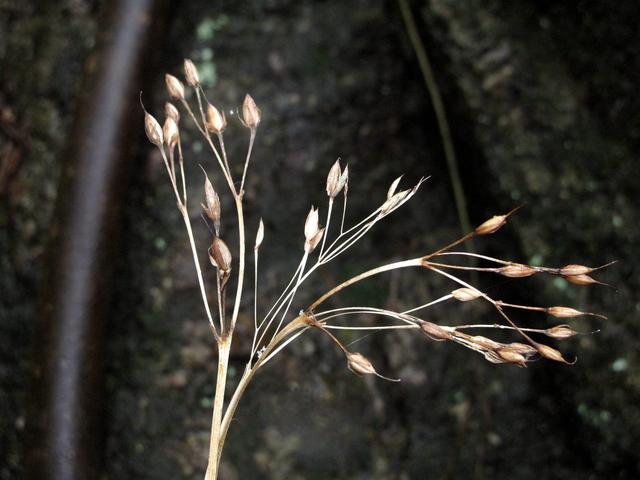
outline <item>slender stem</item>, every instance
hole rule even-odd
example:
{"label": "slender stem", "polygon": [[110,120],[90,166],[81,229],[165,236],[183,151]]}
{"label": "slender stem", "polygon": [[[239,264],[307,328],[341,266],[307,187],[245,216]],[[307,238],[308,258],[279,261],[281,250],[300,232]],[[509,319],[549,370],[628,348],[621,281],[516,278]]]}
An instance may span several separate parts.
{"label": "slender stem", "polygon": [[322,258],[326,240],[328,236],[330,223],[333,204],[334,200],[333,201],[333,197],[329,197],[329,202],[328,207],[327,218],[324,232],[320,251],[319,256],[319,258]]}
{"label": "slender stem", "polygon": [[[431,64],[423,42],[420,38],[413,14],[407,0],[398,0],[405,27],[418,61],[431,101],[436,117],[443,146],[458,215],[462,232],[471,230],[464,190],[460,176],[458,164],[445,108]],[[472,243],[469,248],[473,250]]]}
{"label": "slender stem", "polygon": [[218,443],[218,462],[219,462],[231,421],[232,420],[241,398],[256,372],[262,366],[263,362],[285,337],[296,330],[307,326],[307,316],[302,314],[285,326],[278,334],[266,347],[263,355],[253,366],[247,365],[244,372],[232,397],[229,402],[222,421]]}
{"label": "slender stem", "polygon": [[219,459],[219,452],[222,447],[220,441],[222,433],[222,417],[226,384],[228,363],[231,343],[229,337],[223,337],[218,343],[218,368],[214,401],[212,419],[211,435],[209,453],[208,465],[205,477],[205,480],[217,480]]}
{"label": "slender stem", "polygon": [[249,146],[247,154],[243,171],[241,183],[239,191],[240,196],[243,196],[244,192],[245,177],[247,173],[251,155],[253,147],[256,134],[256,128],[251,128]]}
{"label": "slender stem", "polygon": [[245,269],[245,252],[246,248],[245,243],[245,227],[243,211],[242,198],[241,194],[234,194],[234,198],[237,212],[239,240],[239,262],[237,286],[236,293],[231,321],[230,332],[232,333],[235,327],[239,311],[241,300]]}
{"label": "slender stem", "polygon": [[371,276],[388,271],[400,268],[413,267],[418,267],[422,265],[422,258],[417,258],[408,260],[392,263],[378,267],[362,273],[340,284],[324,294],[313,302],[309,308],[309,310],[314,310],[319,305],[332,296],[341,290],[351,285]]}
{"label": "slender stem", "polygon": [[343,233],[347,206],[347,192],[345,189],[344,196],[343,207],[341,223],[340,232],[341,235]]}
{"label": "slender stem", "polygon": [[209,322],[217,341],[219,340],[219,336],[213,320],[208,302],[202,273],[198,256],[191,224],[186,208],[181,206],[180,209],[187,232],[191,248],[201,294],[202,299]]}

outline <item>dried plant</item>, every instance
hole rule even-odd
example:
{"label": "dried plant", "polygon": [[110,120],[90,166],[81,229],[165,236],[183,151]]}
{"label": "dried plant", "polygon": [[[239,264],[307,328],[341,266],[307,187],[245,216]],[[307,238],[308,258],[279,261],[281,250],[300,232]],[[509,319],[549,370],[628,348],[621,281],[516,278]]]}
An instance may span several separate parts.
{"label": "dried plant", "polygon": [[[218,350],[218,367],[212,419],[209,456],[205,479],[216,480],[222,451],[231,421],[241,398],[254,375],[286,347],[306,331],[314,329],[328,336],[345,357],[347,367],[358,376],[373,375],[389,381],[399,381],[380,374],[362,353],[350,351],[332,331],[392,330],[415,329],[434,341],[449,341],[479,353],[490,362],[526,367],[529,362],[541,358],[572,365],[558,350],[531,337],[565,340],[579,333],[566,323],[546,329],[520,328],[507,312],[518,309],[542,312],[557,318],[569,318],[585,315],[603,316],[562,306],[542,307],[507,303],[496,299],[455,275],[456,270],[489,272],[511,278],[521,278],[539,274],[555,275],[577,285],[601,284],[590,274],[610,264],[594,268],[575,264],[554,268],[528,265],[454,249],[471,238],[496,233],[518,209],[492,217],[467,234],[432,253],[375,267],[340,283],[294,315],[288,316],[297,292],[316,270],[342,255],[379,222],[409,201],[426,179],[422,179],[412,188],[398,191],[401,177],[394,180],[381,204],[368,215],[352,226],[346,225],[349,180],[348,165],[343,168],[337,160],[330,169],[326,182],[328,204],[324,226],[320,226],[320,210],[312,206],[304,223],[301,259],[289,282],[264,316],[258,313],[258,259],[265,235],[264,223],[260,220],[253,245],[254,264],[253,277],[253,336],[250,358],[235,390],[225,407],[225,396],[229,356],[242,298],[246,272],[246,237],[243,205],[244,187],[256,135],[262,113],[250,95],[245,96],[240,120],[249,132],[248,148],[238,188],[228,160],[223,135],[228,122],[223,112],[208,102],[201,86],[197,69],[192,61],[185,59],[184,70],[187,86],[194,91],[197,110],[192,109],[186,98],[187,87],[177,78],[169,74],[164,77],[169,95],[182,106],[208,145],[233,199],[237,218],[239,243],[234,254],[219,234],[222,217],[220,198],[205,171],[203,213],[213,226],[213,238],[207,250],[209,260],[216,273],[217,312],[211,312],[199,256],[187,208],[188,198],[185,177],[185,165],[180,135],[180,113],[172,103],[165,103],[165,121],[162,127],[145,109],[145,129],[150,142],[159,149],[189,240],[204,309]],[[321,309],[328,299],[345,288],[377,274],[410,267],[421,268],[451,280],[458,288],[426,303],[401,312],[366,306]],[[440,325],[420,318],[417,313],[444,301],[468,302],[481,299],[492,306],[504,322],[493,324]],[[523,342],[505,343],[465,332],[478,329],[513,331]],[[372,314],[386,319],[386,323],[375,326],[352,325],[347,320],[358,314]],[[229,279],[236,275],[236,286],[231,307],[227,303]],[[448,258],[464,259],[473,256],[473,265],[465,266],[447,263]],[[341,200],[340,224],[333,225],[334,204]],[[487,261],[492,267],[475,267],[477,261]]]}

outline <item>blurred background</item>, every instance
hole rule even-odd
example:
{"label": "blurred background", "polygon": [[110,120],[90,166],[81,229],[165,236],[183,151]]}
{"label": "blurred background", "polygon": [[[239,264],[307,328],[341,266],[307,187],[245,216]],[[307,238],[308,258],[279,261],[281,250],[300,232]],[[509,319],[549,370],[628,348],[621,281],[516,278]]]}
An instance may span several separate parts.
{"label": "blurred background", "polygon": [[[575,330],[601,332],[551,344],[578,361],[574,367],[541,361],[526,369],[490,364],[475,353],[410,332],[342,336],[372,360],[382,374],[404,379],[400,384],[357,378],[347,370],[343,357],[323,335],[306,334],[258,376],[242,401],[225,447],[222,479],[275,479],[638,478],[640,471],[639,279],[637,269],[640,123],[638,2],[551,1],[292,1],[288,0],[144,2],[0,0],[0,478],[202,479],[206,463],[216,363],[213,340],[202,310],[186,236],[160,159],[145,138],[138,94],[142,89],[146,108],[160,119],[166,95],[163,76],[168,71],[180,76],[183,57],[195,60],[210,101],[231,113],[249,91],[263,112],[247,187],[248,231],[263,217],[267,229],[261,257],[260,301],[263,309],[276,299],[301,257],[304,218],[312,203],[326,212],[325,175],[338,156],[350,169],[349,223],[361,218],[384,198],[390,182],[402,173],[407,186],[431,174],[417,196],[306,286],[292,310],[353,274],[382,263],[424,254],[460,236],[467,216],[472,226],[523,203],[525,207],[497,234],[476,240],[477,252],[536,265],[619,263],[595,276],[614,287],[579,287],[547,275],[512,281],[488,274],[473,279],[496,298],[532,305],[565,305],[608,315],[608,321],[583,316],[570,321]],[[66,398],[65,379],[78,377],[88,401],[69,415],[90,431],[83,443],[94,478],[53,469],[50,476],[26,473],[43,447],[38,428],[54,429],[70,417],[40,419],[44,386]],[[377,277],[342,292],[331,304],[409,308],[450,291],[454,285],[425,272],[403,271]],[[201,162],[222,194],[225,187],[203,144],[186,120],[181,123],[196,236],[204,253],[210,234],[199,218],[198,203],[203,194]],[[443,324],[496,322],[496,313],[478,303],[437,305],[424,318]],[[68,311],[50,305],[83,305],[78,286],[66,280],[89,269],[92,299],[78,317],[80,334],[56,330]],[[240,319],[231,376],[237,379],[247,357],[251,310],[250,294]],[[249,135],[232,114],[225,136],[234,168],[241,166]],[[95,232],[99,261],[74,256],[73,241],[83,241]],[[513,316],[524,326],[545,328],[561,322],[526,313]],[[223,198],[223,228],[233,246],[235,226],[229,198]],[[437,112],[440,97],[458,165],[453,165]],[[431,67],[434,79],[426,81],[416,51]],[[88,168],[94,153],[112,167]],[[98,324],[85,343],[83,324]],[[101,155],[103,135],[115,149]],[[64,450],[65,463],[83,462]],[[55,360],[68,351],[82,351],[79,356]],[[120,103],[123,107],[111,116],[101,113]],[[106,179],[119,188],[100,189]]]}

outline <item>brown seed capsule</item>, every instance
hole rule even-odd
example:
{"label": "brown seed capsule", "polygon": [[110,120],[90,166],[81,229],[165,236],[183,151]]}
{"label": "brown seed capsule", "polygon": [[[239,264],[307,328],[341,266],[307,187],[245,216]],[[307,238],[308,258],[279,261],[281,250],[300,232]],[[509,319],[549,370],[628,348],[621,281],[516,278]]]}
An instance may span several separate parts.
{"label": "brown seed capsule", "polygon": [[490,350],[494,350],[503,346],[503,345],[490,339],[483,336],[471,336],[467,339],[480,347],[486,349]]}
{"label": "brown seed capsule", "polygon": [[222,273],[226,273],[230,272],[232,259],[231,253],[225,242],[217,236],[215,236],[209,249],[209,258],[213,266],[219,269]]}
{"label": "brown seed capsule", "polygon": [[401,380],[397,379],[393,379],[385,377],[377,373],[371,362],[365,357],[359,353],[346,353],[348,368],[354,373],[359,376],[366,375],[374,375],[386,380],[397,382]]}
{"label": "brown seed capsule", "polygon": [[562,354],[557,350],[545,345],[541,344],[537,344],[536,348],[538,352],[542,357],[555,361],[567,364],[572,364],[576,362],[569,362],[563,358]]}
{"label": "brown seed capsule", "polygon": [[179,133],[178,126],[174,119],[170,117],[167,117],[163,126],[163,135],[164,141],[168,147],[174,147],[177,145],[179,138]]}
{"label": "brown seed capsule", "polygon": [[504,276],[512,278],[517,278],[528,277],[536,273],[536,269],[526,265],[518,264],[510,264],[500,268],[496,271]]}
{"label": "brown seed capsule", "polygon": [[162,129],[160,125],[154,117],[145,111],[145,116],[144,120],[145,126],[145,132],[150,142],[158,147],[162,147],[163,141],[163,134]]}
{"label": "brown seed capsule", "polygon": [[198,71],[194,63],[189,59],[184,59],[184,70],[186,79],[188,84],[195,87],[199,85],[200,81]]}
{"label": "brown seed capsule", "polygon": [[257,230],[255,242],[254,246],[255,250],[259,249],[264,239],[264,226],[262,218],[261,217],[259,224],[258,230]]}
{"label": "brown seed capsule", "polygon": [[483,223],[474,230],[477,235],[485,235],[494,233],[504,225],[509,217],[522,207],[520,206],[515,208],[506,214],[494,216],[488,220]]}
{"label": "brown seed capsule", "polygon": [[327,195],[331,198],[335,198],[339,194],[342,189],[341,181],[341,171],[340,164],[338,159],[333,165],[330,170],[327,177],[326,185],[326,189]]}
{"label": "brown seed capsule", "polygon": [[536,354],[537,350],[530,345],[516,342],[513,342],[506,345],[511,350],[524,356],[527,360]]}
{"label": "brown seed capsule", "polygon": [[244,99],[242,110],[243,112],[243,121],[246,127],[251,129],[255,129],[259,124],[261,120],[261,112],[252,97],[247,93]]}
{"label": "brown seed capsule", "polygon": [[507,362],[515,364],[521,367],[526,367],[526,359],[523,355],[507,346],[496,349],[496,354]]}
{"label": "brown seed capsule", "polygon": [[465,288],[460,288],[455,290],[450,293],[456,300],[464,302],[474,300],[482,296],[482,293],[477,290],[472,289],[464,287]]}
{"label": "brown seed capsule", "polygon": [[319,230],[319,218],[318,209],[312,206],[308,214],[305,223],[304,230],[305,240],[310,241],[315,237]]}
{"label": "brown seed capsule", "polygon": [[202,205],[206,215],[211,219],[214,224],[214,228],[217,236],[219,233],[221,214],[221,209],[220,200],[218,195],[205,172],[205,194],[206,206]]}
{"label": "brown seed capsule", "polygon": [[425,321],[426,322],[421,323],[420,327],[423,333],[433,340],[437,341],[441,341],[450,340],[452,336],[451,332],[434,323]]}
{"label": "brown seed capsule", "polygon": [[555,306],[556,307],[551,307],[547,309],[547,313],[555,317],[560,318],[570,318],[578,316],[585,314],[584,313],[575,309],[567,307]]}
{"label": "brown seed capsule", "polygon": [[226,116],[222,113],[215,107],[209,103],[207,105],[207,119],[206,126],[207,130],[213,133],[219,134],[223,132],[227,125]]}
{"label": "brown seed capsule", "polygon": [[178,110],[172,103],[168,102],[166,102],[164,107],[165,115],[170,118],[171,118],[177,123],[178,123],[180,119],[180,115]]}
{"label": "brown seed capsule", "polygon": [[570,264],[565,266],[560,269],[560,274],[564,276],[569,276],[582,275],[590,273],[595,269],[586,266],[575,264]]}
{"label": "brown seed capsule", "polygon": [[506,222],[507,216],[505,215],[497,215],[499,216],[494,216],[490,219],[486,221],[479,226],[475,230],[476,235],[482,235],[491,234],[495,232],[503,226]]}
{"label": "brown seed capsule", "polygon": [[565,339],[570,338],[578,334],[568,325],[559,325],[545,330],[545,334],[550,337],[557,339]]}
{"label": "brown seed capsule", "polygon": [[169,74],[165,74],[165,81],[168,93],[171,97],[179,99],[184,99],[185,97],[184,87],[182,83],[174,76]]}
{"label": "brown seed capsule", "polygon": [[602,282],[600,282],[589,276],[585,274],[578,275],[572,275],[563,277],[569,282],[578,285],[585,285],[596,284],[607,285]]}

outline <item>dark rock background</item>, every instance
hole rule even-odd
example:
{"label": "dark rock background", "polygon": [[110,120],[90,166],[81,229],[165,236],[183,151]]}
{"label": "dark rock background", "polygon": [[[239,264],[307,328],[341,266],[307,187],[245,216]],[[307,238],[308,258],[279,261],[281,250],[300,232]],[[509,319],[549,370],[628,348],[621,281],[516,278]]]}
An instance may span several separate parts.
{"label": "dark rock background", "polygon": [[[526,206],[498,235],[475,242],[480,252],[543,265],[620,263],[597,276],[616,288],[572,286],[559,279],[538,277],[517,281],[480,276],[479,284],[500,298],[540,305],[565,304],[608,314],[607,322],[583,317],[571,322],[578,330],[602,332],[566,341],[562,350],[580,358],[573,368],[541,361],[526,370],[489,364],[470,352],[410,333],[369,335],[357,345],[385,373],[404,378],[400,385],[354,378],[333,346],[317,334],[307,335],[258,376],[244,398],[230,433],[223,463],[223,478],[396,479],[421,478],[636,478],[640,472],[636,446],[640,437],[637,274],[638,217],[636,204],[640,134],[639,98],[635,91],[640,68],[637,2],[532,2],[431,0],[411,3],[448,113],[473,224],[525,202]],[[301,291],[298,307],[351,274],[383,262],[424,253],[458,236],[460,229],[433,110],[396,2],[308,1],[207,2],[198,0],[178,3],[161,49],[165,63],[154,84],[141,86],[154,100],[149,109],[161,114],[164,69],[177,73],[184,55],[198,62],[211,101],[230,110],[239,105],[245,92],[252,93],[264,113],[247,190],[248,230],[263,216],[266,226],[260,289],[263,306],[274,299],[298,261],[304,218],[311,203],[325,208],[324,177],[337,156],[350,164],[350,220],[367,213],[400,173],[408,185],[423,175],[433,175],[417,196]],[[109,324],[105,478],[202,478],[207,449],[216,355],[198,296],[188,247],[159,159],[140,135],[136,177],[128,192],[124,250],[119,254],[116,300]],[[27,376],[41,258],[55,197],[61,153],[69,128],[86,58],[92,47],[105,2],[74,0],[50,3],[2,0],[0,4],[0,425],[0,478],[21,478]],[[421,271],[379,277],[345,291],[335,305],[366,304],[408,307],[446,292],[452,285]],[[194,131],[184,131],[192,199],[202,194],[198,162],[208,167],[220,192],[223,186]],[[444,323],[496,321],[495,313],[475,304],[435,307],[428,318]],[[239,169],[248,134],[233,118],[226,139]],[[225,204],[224,232],[234,244],[231,205]],[[241,373],[248,348],[239,341],[233,367]],[[198,238],[206,245],[208,234],[192,201]],[[526,326],[552,325],[538,315],[518,316]],[[247,335],[252,315],[241,316],[238,338]]]}

